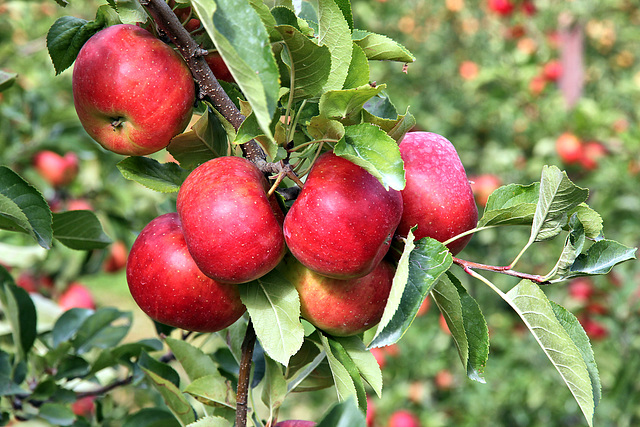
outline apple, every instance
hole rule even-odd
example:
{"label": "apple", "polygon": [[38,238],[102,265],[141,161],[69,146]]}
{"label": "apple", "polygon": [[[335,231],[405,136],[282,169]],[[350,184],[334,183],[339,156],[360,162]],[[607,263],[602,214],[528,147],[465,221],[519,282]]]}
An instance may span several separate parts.
{"label": "apple", "polygon": [[66,205],[67,211],[80,210],[88,210],[93,211],[93,207],[87,200],[83,199],[71,199],[66,202]]}
{"label": "apple", "polygon": [[239,319],[246,310],[240,299],[239,290],[236,285],[219,283],[206,276],[196,265],[188,250],[182,231],[179,216],[175,213],[166,213],[152,220],[140,233],[132,246],[128,258],[126,270],[126,279],[133,298],[140,308],[150,317],[158,322],[190,331],[205,332],[213,332],[221,330],[229,326]]}
{"label": "apple", "polygon": [[301,312],[302,317],[318,328],[329,334],[337,336],[349,336],[361,333],[377,324],[381,318],[390,292],[395,269],[391,264],[384,260],[369,274],[361,278],[343,279],[330,278],[319,274],[307,268],[292,257],[286,257],[280,268],[283,274],[296,288],[300,296]]}
{"label": "apple", "polygon": [[87,287],[77,282],[72,282],[61,295],[58,300],[58,304],[64,311],[74,308],[82,308],[95,309],[96,307],[93,296]]}
{"label": "apple", "polygon": [[96,396],[87,396],[79,399],[72,403],[71,406],[72,412],[76,415],[86,417],[88,417],[95,412],[95,402]]}
{"label": "apple", "polygon": [[583,328],[589,337],[594,340],[602,340],[608,336],[608,329],[601,323],[593,319],[588,315],[584,315],[579,318],[579,320]]}
{"label": "apple", "polygon": [[50,276],[36,274],[31,271],[22,271],[15,280],[16,285],[24,289],[30,293],[50,293],[56,285]]}
{"label": "apple", "polygon": [[546,80],[551,81],[555,81],[559,80],[562,74],[563,70],[560,61],[556,60],[552,60],[545,64],[543,68],[542,74]]}
{"label": "apple", "polygon": [[596,169],[599,165],[599,160],[607,155],[607,150],[602,144],[596,141],[589,141],[584,144],[581,157],[579,161],[583,168],[590,171]]}
{"label": "apple", "polygon": [[207,63],[211,69],[214,75],[217,79],[232,83],[236,81],[235,80],[226,64],[218,52],[214,51],[206,55],[205,59]]}
{"label": "apple", "polygon": [[489,173],[469,177],[470,178],[470,182],[477,204],[484,207],[487,204],[488,198],[494,191],[502,185],[502,181],[497,175]]}
{"label": "apple", "polygon": [[328,152],[321,155],[313,166],[301,192],[289,211],[284,222],[284,233],[287,245],[291,252],[302,264],[320,274],[339,279],[363,277],[372,272],[388,251],[394,233],[402,215],[402,198],[399,191],[391,189],[387,191],[379,181],[367,171],[348,160]]}
{"label": "apple", "polygon": [[166,147],[174,136],[183,131],[189,122],[195,100],[195,87],[190,71],[178,53],[147,31],[134,25],[119,24],[111,26],[96,33],[82,47],[75,62],[72,79],[74,102],[79,119],[88,134],[105,148],[114,152],[127,155],[144,155],[156,152]]}
{"label": "apple", "polygon": [[529,91],[530,91],[532,95],[537,96],[544,91],[545,87],[546,89],[547,82],[544,76],[542,75],[536,75],[530,80],[529,85]]}
{"label": "apple", "polygon": [[390,418],[388,423],[388,427],[420,427],[421,425],[419,420],[416,415],[406,410],[398,410],[392,414]]}
{"label": "apple", "polygon": [[576,135],[570,132],[564,132],[556,139],[556,143],[555,145],[557,154],[563,162],[567,164],[571,164],[579,162],[583,156],[583,143]]}
{"label": "apple", "polygon": [[78,173],[78,156],[73,152],[68,152],[63,156],[55,152],[48,150],[44,150],[37,153],[34,157],[32,163],[37,172],[53,187],[61,187],[70,184],[76,177]]}
{"label": "apple", "polygon": [[514,7],[513,3],[509,0],[488,0],[487,5],[490,11],[502,16],[506,16],[510,15],[513,11]]}
{"label": "apple", "polygon": [[[454,147],[447,139],[437,134],[428,132],[410,132],[405,135],[400,144],[400,150],[404,163],[406,174],[406,188],[401,191],[403,202],[403,214],[396,233],[405,237],[411,228],[418,225],[414,233],[416,239],[430,237],[443,242],[459,234],[472,229],[477,225],[478,211],[466,172]],[[455,255],[465,247],[472,236],[468,235],[449,244],[448,248]]]}
{"label": "apple", "polygon": [[526,0],[522,2],[521,7],[521,8],[525,15],[530,16],[532,16],[536,14],[537,10],[536,6],[532,0]]}
{"label": "apple", "polygon": [[285,420],[287,421],[282,421],[277,423],[274,427],[314,427],[318,424],[312,421],[298,420]]}
{"label": "apple", "polygon": [[570,281],[568,286],[569,288],[569,295],[574,299],[578,301],[585,302],[591,299],[594,294],[594,285],[591,279],[584,277],[579,277]]}
{"label": "apple", "polygon": [[430,307],[430,298],[427,296],[423,301],[418,310],[416,316],[420,317],[421,316],[425,315],[428,311]]}
{"label": "apple", "polygon": [[440,328],[445,334],[450,335],[451,335],[451,331],[450,330],[446,320],[443,314],[441,313],[439,316],[439,324]]}
{"label": "apple", "polygon": [[177,207],[188,249],[199,268],[208,276],[215,280],[230,283],[243,283],[257,279],[272,270],[283,258],[286,248],[282,228],[283,214],[274,196],[268,197],[269,183],[257,167],[246,159],[239,157],[220,157],[202,164],[189,175],[180,188],[177,199]]}
{"label": "apple", "polygon": [[452,373],[447,369],[442,369],[436,373],[434,380],[436,387],[440,390],[444,391],[449,390],[453,387],[454,381],[454,377]]}
{"label": "apple", "polygon": [[475,79],[479,73],[479,69],[478,65],[474,62],[469,60],[465,60],[460,64],[459,69],[459,75],[465,80],[469,81]]}
{"label": "apple", "polygon": [[373,355],[381,370],[386,366],[386,353],[382,350],[384,349],[376,347],[370,349],[371,354]]}
{"label": "apple", "polygon": [[109,248],[108,255],[105,260],[103,264],[103,270],[111,273],[119,271],[126,267],[127,260],[128,250],[124,242],[120,240],[113,242]]}
{"label": "apple", "polygon": [[366,423],[367,427],[373,427],[375,422],[376,412],[377,412],[376,407],[371,397],[367,395],[366,400],[367,404],[366,417]]}

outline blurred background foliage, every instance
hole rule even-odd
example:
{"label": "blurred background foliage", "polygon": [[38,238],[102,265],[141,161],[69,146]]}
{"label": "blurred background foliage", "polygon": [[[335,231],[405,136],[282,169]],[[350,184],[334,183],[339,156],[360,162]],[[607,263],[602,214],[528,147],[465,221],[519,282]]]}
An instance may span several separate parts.
{"label": "blurred background foliage", "polygon": [[[454,143],[480,199],[482,183],[528,183],[539,180],[542,165],[553,164],[565,169],[576,184],[590,189],[589,204],[603,216],[606,236],[632,247],[640,244],[640,7],[634,0],[527,1],[467,0],[352,0],[356,27],[387,35],[408,47],[418,59],[404,70],[398,63],[377,63],[372,66],[371,80],[389,85],[387,91],[400,112],[408,108],[416,116],[417,128],[442,134]],[[173,196],[159,195],[123,178],[115,167],[122,157],[103,150],[87,136],[76,117],[71,93],[71,69],[56,76],[46,51],[46,32],[56,18],[66,14],[92,20],[98,1],[74,1],[64,10],[51,1],[9,1],[0,2],[0,70],[18,74],[17,83],[0,95],[0,160],[41,190],[54,208],[69,209],[74,201],[84,201],[97,213],[110,237],[129,248],[139,230],[154,217],[172,209]],[[419,318],[398,345],[379,352],[385,384],[383,399],[372,397],[376,426],[386,426],[391,415],[400,408],[413,412],[424,426],[572,426],[585,425],[581,413],[557,373],[513,312],[491,291],[454,270],[483,309],[492,335],[485,385],[467,380],[451,338],[442,327],[435,304]],[[635,261],[618,266],[609,276],[548,286],[547,295],[577,315],[591,336],[603,386],[603,398],[596,412],[596,425],[634,426],[640,424],[640,385],[635,379],[640,369],[640,268]],[[155,334],[152,323],[132,304],[122,269],[105,267],[112,248],[88,253],[68,250],[59,245],[46,253],[20,234],[0,232],[0,260],[16,278],[35,278],[37,290],[57,301],[72,282],[86,285],[98,306],[112,305],[133,310],[138,327],[131,328],[136,339]],[[460,257],[488,264],[506,265],[513,259],[528,237],[528,230],[501,228],[478,233]],[[34,155],[43,150],[79,155],[79,174],[72,183],[55,189],[32,166]],[[523,272],[546,274],[562,248],[559,241],[536,244],[517,266]],[[333,392],[326,390],[318,395],[299,395],[284,404],[283,415],[313,418],[334,400]],[[582,157],[573,160],[563,156],[563,134],[579,141]],[[517,283],[512,277],[491,277],[504,291]],[[109,407],[133,403],[116,395]],[[153,156],[165,162],[165,152]],[[48,306],[54,315],[60,308]]]}

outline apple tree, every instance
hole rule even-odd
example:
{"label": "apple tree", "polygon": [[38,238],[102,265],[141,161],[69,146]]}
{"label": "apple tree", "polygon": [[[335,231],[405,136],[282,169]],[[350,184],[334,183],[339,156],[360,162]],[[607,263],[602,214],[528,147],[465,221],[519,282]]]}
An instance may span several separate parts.
{"label": "apple tree", "polygon": [[[126,276],[133,301],[155,322],[157,335],[134,341],[125,340],[133,315],[116,307],[71,307],[45,328],[38,322],[40,299],[16,284],[9,265],[1,267],[0,421],[5,424],[38,418],[56,425],[88,425],[122,419],[123,425],[294,426],[279,421],[279,407],[296,393],[333,387],[338,402],[317,420],[319,426],[364,426],[368,391],[382,395],[382,374],[371,350],[398,342],[410,327],[426,298],[431,298],[443,315],[469,379],[482,383],[489,354],[489,331],[480,306],[457,278],[463,273],[476,279],[517,313],[570,391],[590,426],[601,395],[597,365],[586,333],[574,315],[545,296],[545,289],[576,277],[608,274],[615,265],[635,258],[636,250],[604,237],[602,217],[586,203],[590,192],[576,185],[555,165],[544,166],[536,183],[503,185],[489,196],[480,218],[468,179],[453,143],[441,135],[414,130],[415,119],[410,111],[398,111],[386,92],[387,84],[370,80],[370,61],[394,61],[407,68],[416,58],[401,44],[383,35],[357,28],[348,0],[279,1],[239,0],[111,1],[98,7],[93,21],[66,15],[52,23],[46,43],[57,74],[73,65],[73,102],[82,127],[102,148],[123,155],[117,167],[123,177],[158,193],[163,202],[158,216],[140,227],[128,257]],[[60,245],[75,251],[95,251],[111,243],[98,216],[89,210],[54,210],[40,191],[8,166],[0,166],[0,228],[29,236],[45,250]],[[479,232],[503,227],[527,227],[531,232],[507,265],[490,265],[464,258],[464,246]],[[37,162],[55,186],[63,185],[77,173],[77,159],[50,153]],[[517,266],[526,252],[553,238],[558,241],[557,260],[550,257],[545,273],[520,271]],[[130,412],[120,412],[100,399],[121,388],[131,388],[143,403]],[[100,407],[94,416],[80,416],[70,408],[88,398]],[[493,283],[488,274],[510,275],[515,283],[507,290]],[[0,73],[0,90],[10,90],[15,75]],[[163,162],[150,155],[165,149],[171,160]]]}

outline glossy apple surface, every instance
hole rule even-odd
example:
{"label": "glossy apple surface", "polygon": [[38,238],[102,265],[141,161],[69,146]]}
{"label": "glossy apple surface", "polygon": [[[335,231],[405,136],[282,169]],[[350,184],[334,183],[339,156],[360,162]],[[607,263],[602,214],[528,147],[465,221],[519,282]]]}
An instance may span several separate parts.
{"label": "glossy apple surface", "polygon": [[180,56],[170,47],[139,26],[121,24],[112,26],[100,31],[90,38],[81,49],[75,62],[72,82],[75,107],[80,121],[88,134],[105,148],[114,152],[127,155],[144,155],[158,151],[168,145],[172,137],[183,131],[190,119],[195,98],[194,84],[190,71]]}
{"label": "glossy apple surface", "polygon": [[78,158],[76,154],[72,152],[68,152],[63,156],[55,152],[47,150],[44,150],[37,153],[33,159],[33,165],[36,170],[48,183],[54,187],[60,187],[70,184],[76,177],[78,173]]}
{"label": "glossy apple surface", "polygon": [[283,274],[296,288],[300,296],[301,310],[302,317],[318,328],[332,335],[341,336],[348,336],[360,333],[376,325],[381,319],[390,291],[395,270],[391,264],[384,260],[369,274],[363,277],[344,280],[326,277],[310,270],[293,258],[289,257],[285,259],[281,267]]}
{"label": "glossy apple surface", "polygon": [[305,266],[323,275],[343,279],[366,276],[373,270],[388,251],[392,237],[402,215],[402,199],[399,192],[392,189],[387,191],[375,177],[350,161],[328,152],[320,156],[315,163],[300,194],[287,214],[284,224],[285,239],[292,254]]}
{"label": "glossy apple surface", "polygon": [[[430,237],[443,242],[476,226],[478,218],[478,211],[467,175],[454,146],[445,138],[437,134],[428,132],[411,132],[406,134],[400,144],[400,151],[404,162],[406,174],[406,186],[402,193],[404,208],[402,217],[397,233],[405,237],[413,226],[419,226],[414,232],[416,239]],[[448,248],[454,254],[460,252],[470,240],[471,234],[449,244]]]}
{"label": "glossy apple surface", "polygon": [[129,288],[133,298],[141,309],[153,319],[161,323],[191,331],[206,332],[214,332],[226,328],[235,322],[246,310],[240,299],[239,291],[236,285],[217,283],[199,270],[188,251],[182,232],[179,217],[174,213],[168,213],[155,218],[143,229],[132,246],[128,257],[126,275]]}
{"label": "glossy apple surface", "polygon": [[208,276],[216,280],[231,283],[244,283],[258,278],[269,272],[280,262],[286,249],[282,228],[283,215],[274,197],[266,196],[270,185],[258,168],[246,159],[239,157],[220,157],[202,164],[189,175],[180,188],[177,200],[177,210],[181,219],[186,242],[190,252],[199,268]]}

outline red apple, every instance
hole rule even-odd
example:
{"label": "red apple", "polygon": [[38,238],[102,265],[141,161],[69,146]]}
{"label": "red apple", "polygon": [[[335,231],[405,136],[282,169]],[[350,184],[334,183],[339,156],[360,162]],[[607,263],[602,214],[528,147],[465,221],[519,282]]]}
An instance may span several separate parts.
{"label": "red apple", "polygon": [[449,328],[445,318],[443,314],[440,314],[439,317],[439,325],[441,330],[448,335],[451,335],[451,332]]}
{"label": "red apple", "polygon": [[241,157],[220,157],[202,164],[189,175],[180,188],[177,199],[177,207],[188,248],[195,262],[204,273],[215,280],[230,283],[243,283],[257,279],[272,270],[280,261],[284,255],[286,248],[282,230],[283,215],[275,198],[267,195],[269,184],[264,176],[254,164]]}
{"label": "red apple", "polygon": [[68,152],[63,156],[48,150],[44,150],[37,153],[33,159],[33,165],[37,172],[53,187],[61,187],[70,184],[76,177],[78,173],[78,156],[73,152]]}
{"label": "red apple", "polygon": [[71,199],[66,202],[66,205],[67,211],[80,210],[88,210],[93,211],[93,207],[87,200],[83,199]]}
{"label": "red apple", "polygon": [[93,296],[87,287],[77,282],[72,282],[58,299],[58,303],[61,308],[66,311],[72,308],[82,308],[95,309],[96,307]]}
{"label": "red apple", "polygon": [[126,267],[128,251],[127,247],[123,241],[116,241],[110,246],[109,250],[108,255],[103,264],[104,271],[109,272],[116,272],[121,270]]}
{"label": "red apple", "polygon": [[287,257],[282,265],[282,271],[285,276],[296,288],[300,296],[301,312],[302,317],[318,328],[330,334],[338,336],[349,336],[358,334],[376,325],[381,319],[390,291],[395,269],[391,264],[383,260],[371,273],[363,277],[343,280],[323,276],[307,268],[292,257]]}
{"label": "red apple", "polygon": [[[478,218],[478,211],[466,172],[454,147],[447,139],[434,133],[424,132],[412,132],[406,134],[400,144],[400,150],[404,163],[406,174],[406,188],[401,192],[404,206],[403,215],[397,230],[398,235],[406,236],[412,227],[418,226],[414,233],[416,238],[430,237],[443,242],[476,226]],[[454,255],[461,251],[471,239],[471,234],[449,243],[448,248]]]}
{"label": "red apple", "polygon": [[600,143],[596,141],[590,141],[585,143],[582,152],[582,156],[579,161],[583,168],[587,170],[595,170],[599,165],[599,160],[606,156],[607,152],[606,148]]}
{"label": "red apple", "polygon": [[133,298],[142,310],[153,319],[161,323],[191,331],[206,332],[213,332],[221,330],[233,324],[246,310],[240,299],[239,291],[236,285],[219,283],[206,276],[196,265],[188,250],[182,231],[179,216],[175,213],[168,213],[160,216],[151,221],[141,232],[134,243],[128,256],[126,275],[129,288]]}
{"label": "red apple", "polygon": [[502,181],[497,175],[488,173],[470,177],[470,182],[477,204],[484,207],[487,204],[488,198],[494,191],[502,185]]}
{"label": "red apple", "polygon": [[597,321],[592,319],[589,315],[583,315],[579,320],[582,326],[589,337],[594,340],[600,340],[606,338],[608,335],[608,329],[604,325]]}
{"label": "red apple", "polygon": [[430,298],[427,296],[424,300],[419,308],[417,313],[416,316],[422,316],[427,313],[430,307]]}
{"label": "red apple", "polygon": [[561,63],[557,60],[552,60],[545,64],[543,68],[542,74],[546,80],[551,81],[557,81],[561,77],[563,69]]}
{"label": "red apple", "polygon": [[487,5],[490,11],[494,12],[499,15],[504,16],[508,16],[513,12],[514,8],[513,3],[509,0],[488,0]]}
{"label": "red apple", "polygon": [[274,427],[315,427],[316,423],[311,421],[299,420],[285,420],[287,421],[282,421],[277,423]]}
{"label": "red apple", "polygon": [[446,369],[442,369],[436,373],[434,380],[435,384],[438,389],[443,391],[445,390],[449,390],[453,387],[454,379],[453,375],[450,371]]}
{"label": "red apple", "polygon": [[236,81],[235,80],[226,64],[220,55],[217,51],[209,53],[205,56],[205,60],[211,69],[214,75],[217,79],[232,83]]}
{"label": "red apple", "polygon": [[577,136],[570,132],[563,132],[556,140],[556,151],[563,162],[567,164],[572,164],[580,161],[583,156],[583,143]]}
{"label": "red apple", "polygon": [[530,16],[532,16],[536,14],[537,10],[536,6],[532,0],[526,0],[521,4],[521,8],[525,15]]}
{"label": "red apple", "polygon": [[530,91],[532,95],[537,96],[544,91],[545,87],[546,89],[547,82],[544,76],[542,75],[536,75],[530,80],[529,85],[529,91]]}
{"label": "red apple", "polygon": [[73,86],[74,102],[79,119],[88,134],[105,148],[120,154],[131,155],[145,155],[164,149],[173,137],[184,130],[191,116],[195,97],[194,83],[190,71],[178,53],[147,31],[137,26],[120,24],[112,26],[98,32],[87,41],[78,54],[73,73]]}
{"label": "red apple", "polygon": [[389,420],[388,427],[420,427],[421,425],[418,417],[414,414],[406,410],[398,410],[392,414]]}
{"label": "red apple", "polygon": [[370,351],[371,353],[374,357],[380,368],[380,369],[384,369],[386,365],[386,355],[382,348],[381,348],[375,347],[377,348],[371,348]]}
{"label": "red apple", "polygon": [[74,414],[79,416],[88,417],[95,412],[95,396],[86,396],[88,397],[83,397],[79,399],[71,404],[71,408]]}
{"label": "red apple", "polygon": [[366,423],[367,427],[373,427],[375,422],[376,412],[376,407],[371,397],[367,396],[366,400],[367,402],[366,419]]}
{"label": "red apple", "polygon": [[584,277],[580,277],[570,281],[569,286],[569,293],[573,299],[583,302],[590,300],[594,293],[594,285],[591,279]]}
{"label": "red apple", "polygon": [[392,237],[402,215],[402,199],[400,193],[392,189],[387,191],[375,177],[350,161],[328,152],[320,156],[315,163],[300,194],[289,211],[284,222],[284,232],[287,245],[294,256],[308,268],[326,276],[341,279],[363,277],[374,270],[389,249]]}
{"label": "red apple", "polygon": [[466,60],[461,63],[459,67],[459,75],[465,80],[472,80],[476,78],[479,73],[479,68],[476,63],[472,61]]}

